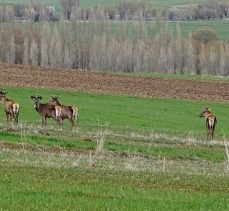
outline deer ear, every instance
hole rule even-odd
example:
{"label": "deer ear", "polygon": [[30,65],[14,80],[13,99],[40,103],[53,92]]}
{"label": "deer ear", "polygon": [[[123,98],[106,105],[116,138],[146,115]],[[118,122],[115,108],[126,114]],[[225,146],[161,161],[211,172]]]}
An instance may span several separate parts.
{"label": "deer ear", "polygon": [[42,100],[42,96],[38,96],[39,99]]}
{"label": "deer ear", "polygon": [[34,99],[34,96],[31,96],[31,99]]}

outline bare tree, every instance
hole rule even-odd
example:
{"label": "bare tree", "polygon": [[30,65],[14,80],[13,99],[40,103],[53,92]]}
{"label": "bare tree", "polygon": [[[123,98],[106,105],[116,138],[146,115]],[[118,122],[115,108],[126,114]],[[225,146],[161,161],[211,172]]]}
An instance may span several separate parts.
{"label": "bare tree", "polygon": [[41,42],[41,47],[40,51],[41,57],[41,66],[44,67],[49,67],[49,63],[48,50],[49,46],[47,38],[44,36],[43,35]]}
{"label": "bare tree", "polygon": [[72,12],[75,11],[76,8],[79,8],[80,4],[80,0],[60,0],[61,3],[63,7],[64,11],[64,15],[65,19],[70,20],[71,18]]}
{"label": "bare tree", "polygon": [[26,36],[24,39],[24,44],[23,45],[24,49],[23,53],[24,51],[23,56],[23,64],[29,64],[29,46],[28,39]]}
{"label": "bare tree", "polygon": [[63,50],[62,41],[60,35],[57,30],[56,27],[53,36],[51,40],[49,51],[50,66],[55,67],[61,67],[63,63]]}
{"label": "bare tree", "polygon": [[15,62],[15,46],[14,35],[11,35],[10,38],[10,40],[8,44],[9,44],[8,47],[8,51],[4,53],[6,53],[6,62],[12,64],[16,63]]}
{"label": "bare tree", "polygon": [[30,51],[30,56],[29,54],[31,64],[34,65],[36,65],[36,67],[39,63],[39,52],[38,45],[33,39],[31,44]]}

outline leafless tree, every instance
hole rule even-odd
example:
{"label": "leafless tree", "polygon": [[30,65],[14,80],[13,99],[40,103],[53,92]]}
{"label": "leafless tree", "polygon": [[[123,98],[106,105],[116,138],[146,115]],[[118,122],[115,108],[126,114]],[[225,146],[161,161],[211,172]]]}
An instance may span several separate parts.
{"label": "leafless tree", "polygon": [[30,61],[32,65],[36,65],[36,67],[39,63],[39,52],[38,45],[33,39],[31,44],[29,58],[30,56]]}
{"label": "leafless tree", "polygon": [[72,12],[75,11],[76,8],[79,8],[80,4],[80,0],[60,0],[61,3],[63,7],[64,11],[64,15],[65,19],[70,20],[71,18]]}

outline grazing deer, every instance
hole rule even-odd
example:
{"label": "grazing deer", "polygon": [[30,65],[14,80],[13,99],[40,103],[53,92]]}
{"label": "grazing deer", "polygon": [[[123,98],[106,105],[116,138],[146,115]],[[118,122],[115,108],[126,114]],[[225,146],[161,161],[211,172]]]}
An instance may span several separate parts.
{"label": "grazing deer", "polygon": [[63,123],[64,118],[65,119],[69,119],[72,125],[72,128],[75,124],[75,121],[78,122],[78,117],[79,109],[77,107],[73,106],[66,106],[61,104],[58,99],[61,98],[56,96],[51,96],[52,98],[50,102],[49,101],[49,105],[52,105],[59,106],[61,109],[58,115],[56,115],[57,120],[62,127]]}
{"label": "grazing deer", "polygon": [[58,117],[61,109],[60,106],[51,105],[47,103],[45,104],[40,103],[40,101],[42,98],[42,96],[31,96],[31,98],[34,102],[34,107],[37,112],[41,115],[42,119],[42,127],[46,125],[46,119],[48,118],[52,118],[56,120],[58,125],[57,117],[57,115]]}
{"label": "grazing deer", "polygon": [[14,124],[18,124],[18,120],[20,108],[19,104],[16,101],[8,99],[6,96],[7,92],[5,92],[1,90],[0,93],[0,102],[4,105],[5,109],[5,111],[7,119],[7,123],[8,125],[10,120],[11,122],[13,118],[14,120]]}
{"label": "grazing deer", "polygon": [[204,108],[204,109],[200,114],[199,116],[201,117],[205,117],[207,132],[206,143],[209,140],[213,140],[214,132],[217,122],[217,119],[215,115],[213,114],[209,108]]}

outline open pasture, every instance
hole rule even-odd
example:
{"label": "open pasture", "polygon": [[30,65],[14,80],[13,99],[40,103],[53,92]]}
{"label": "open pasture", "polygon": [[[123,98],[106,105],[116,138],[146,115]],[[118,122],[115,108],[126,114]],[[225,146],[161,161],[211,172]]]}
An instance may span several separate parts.
{"label": "open pasture", "polygon": [[[202,102],[185,100],[160,99],[139,97],[123,96],[116,96],[100,94],[92,94],[69,91],[51,90],[32,88],[20,88],[6,87],[8,92],[7,96],[13,99],[17,99],[21,106],[20,117],[20,122],[24,124],[30,123],[33,124],[39,124],[40,118],[38,114],[33,107],[33,102],[30,97],[33,95],[39,95],[43,96],[42,102],[47,102],[51,99],[51,95],[58,95],[62,96],[61,101],[66,105],[74,105],[80,108],[79,127],[84,127],[100,125],[106,125],[113,129],[118,129],[127,128],[134,131],[153,131],[163,133],[182,135],[192,134],[197,137],[201,137],[204,131],[204,120],[199,118],[199,114],[205,105],[209,106],[218,117],[217,134],[218,138],[222,137],[222,131],[226,136],[229,135],[229,129],[227,126],[227,119],[229,118],[229,114],[227,114],[228,105],[223,103]],[[5,119],[5,114],[2,107],[0,116],[3,123]],[[53,125],[53,121],[49,120],[50,124]]]}
{"label": "open pasture", "polygon": [[[168,0],[148,0],[149,4],[155,7],[167,7],[183,5],[187,5],[201,3],[205,2],[205,0],[176,0],[172,1]],[[85,0],[80,2],[82,7],[86,7],[89,8],[93,6],[101,5],[102,6],[117,5],[119,1],[120,0]],[[41,0],[40,2],[46,5],[53,5],[57,8],[60,8],[61,6],[60,1],[52,0]],[[17,4],[15,3],[27,4],[31,3],[31,0],[22,0],[18,1],[14,0],[3,0],[0,2],[4,3]]]}
{"label": "open pasture", "polygon": [[[228,36],[229,30],[229,25],[228,21],[172,21],[166,22],[168,21],[158,23],[154,21],[147,21],[142,24],[141,22],[129,21],[116,22],[110,21],[111,22],[96,23],[98,28],[99,26],[104,34],[108,36],[111,35],[115,35],[115,37],[134,39],[139,40],[139,32],[144,38],[152,38],[159,33],[165,33],[163,32],[171,33],[175,37],[180,37],[188,39],[193,32],[202,29],[210,29],[214,30],[217,34],[218,39],[225,42],[229,42]],[[81,33],[86,33],[92,29],[95,23],[85,22],[75,23],[75,32],[80,34]],[[31,30],[31,27],[35,29],[40,28],[40,30],[43,30],[43,23],[37,23],[33,25],[25,23],[17,23],[11,23],[12,28],[20,28],[26,31]],[[53,29],[61,27],[65,30],[72,26],[65,23],[51,23],[50,25]],[[5,25],[0,23],[0,29],[4,31],[10,29]],[[140,33],[139,28],[144,26],[144,32]],[[101,32],[98,31],[94,33]]]}
{"label": "open pasture", "polygon": [[[184,99],[179,95],[180,99],[163,98],[163,95],[152,97],[129,96],[132,94],[123,92],[122,85],[128,90],[138,76],[131,76],[131,83],[124,83],[128,77],[124,75],[108,75],[104,73],[85,73],[83,81],[79,73],[70,72],[75,84],[74,87],[58,84],[59,79],[50,81],[49,88],[42,84],[43,78],[47,78],[47,74],[56,74],[50,70],[33,72],[30,68],[26,70],[28,74],[23,74],[20,66],[9,67],[2,65],[0,85],[8,91],[7,97],[18,101],[21,106],[18,128],[7,127],[2,104],[0,109],[0,208],[12,210],[37,209],[60,209],[105,210],[109,209],[128,210],[156,209],[171,210],[197,209],[224,210],[228,209],[229,186],[227,157],[223,143],[223,135],[228,141],[229,131],[227,124],[229,116],[226,98],[216,98],[216,102],[203,101],[199,100],[207,93],[200,92],[198,100]],[[49,119],[47,128],[40,128],[40,117],[33,107],[32,95],[39,95],[44,96],[42,102],[48,102],[51,95],[61,95],[61,103],[68,105],[74,105],[80,107],[78,126],[71,130],[69,122],[65,120],[63,130],[58,130],[54,121]],[[218,124],[216,128],[215,139],[210,148],[204,144],[206,132],[204,120],[198,117],[204,105],[209,105],[218,118]],[[192,80],[196,88],[203,82],[206,88],[214,85],[227,92],[221,85],[229,82],[201,81]],[[99,78],[100,74],[104,77],[113,89],[120,92],[103,92],[107,86]],[[91,86],[95,91],[81,85],[81,91],[76,91],[81,80],[84,85]],[[167,87],[171,87],[175,79],[166,80]],[[119,89],[113,85],[112,77],[116,77],[115,82]],[[13,79],[18,78],[14,83],[9,81],[9,77]],[[147,78],[139,77],[150,85]],[[5,83],[7,75],[8,81],[13,87]],[[96,89],[93,84],[101,87]],[[186,85],[192,82],[186,80]]]}
{"label": "open pasture", "polygon": [[[119,96],[115,96],[99,94],[92,94],[75,92],[25,88],[17,88],[7,87],[9,97],[20,102],[21,107],[19,128],[13,132],[5,126],[6,123],[3,108],[0,116],[1,120],[1,139],[3,143],[15,143],[54,147],[70,150],[78,149],[83,150],[95,150],[100,147],[106,150],[124,154],[139,154],[145,156],[160,156],[172,159],[184,159],[207,160],[219,163],[225,161],[225,150],[222,144],[223,137],[228,137],[229,133],[227,125],[227,120],[229,116],[227,113],[227,105],[218,103],[208,103],[217,115],[218,121],[215,136],[214,148],[209,151],[205,144],[206,131],[204,120],[198,116],[203,106],[203,102],[195,102],[184,100],[156,99],[137,97]],[[30,96],[34,94],[38,94],[44,97],[43,102],[48,102],[51,94],[62,95],[62,103],[68,105],[75,105],[79,107],[79,117],[78,126],[71,132],[69,122],[65,119],[63,131],[59,131],[54,121],[49,119],[47,128],[44,129],[40,128],[41,121],[40,117],[33,107],[33,103]]]}
{"label": "open pasture", "polygon": [[4,163],[0,165],[0,178],[1,196],[0,201],[2,209],[18,210],[31,209],[47,209],[64,210],[68,209],[97,210],[151,210],[212,210],[228,210],[228,177],[211,175],[198,175],[167,172],[148,172],[128,171],[98,169],[93,167],[83,168],[76,167],[66,168],[22,166],[8,163]]}

